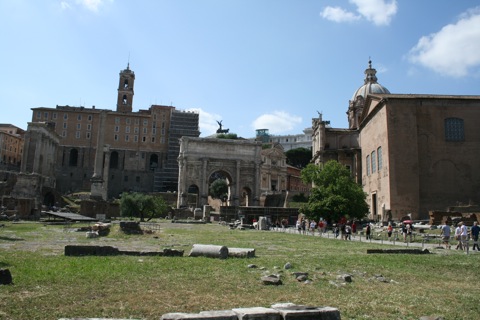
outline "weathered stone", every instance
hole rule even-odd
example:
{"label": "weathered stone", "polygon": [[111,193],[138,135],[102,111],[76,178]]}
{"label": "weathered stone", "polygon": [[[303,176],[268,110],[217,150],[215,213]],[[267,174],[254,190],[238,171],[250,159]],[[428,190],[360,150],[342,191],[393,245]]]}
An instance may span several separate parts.
{"label": "weathered stone", "polygon": [[308,277],[308,273],[306,272],[294,272],[292,273],[295,277],[304,276]]}
{"label": "weathered stone", "polygon": [[276,310],[268,308],[260,307],[255,307],[251,308],[242,308],[232,309],[237,315],[238,319],[241,320],[259,319],[264,320],[280,320],[282,319],[280,313]]}
{"label": "weathered stone", "polygon": [[196,314],[194,313],[169,313],[162,315],[161,320],[174,320],[187,319],[194,320],[192,319],[205,320],[211,319],[214,320],[238,320],[237,314],[231,310],[223,310],[221,311],[204,311]]}
{"label": "weathered stone", "polygon": [[276,304],[271,306],[272,309],[279,311],[282,316],[283,320],[339,320],[341,319],[339,310],[335,308],[329,307],[317,307],[298,305],[288,303],[284,304]]}
{"label": "weathered stone", "polygon": [[257,268],[257,265],[253,264],[250,264],[246,267],[251,268]]}
{"label": "weathered stone", "polygon": [[444,320],[444,318],[439,316],[423,316],[418,320]]}
{"label": "weathered stone", "polygon": [[292,264],[289,262],[288,262],[284,265],[284,269],[291,269],[292,268]]}
{"label": "weathered stone", "polygon": [[119,255],[119,251],[117,248],[109,246],[92,246],[70,245],[66,245],[65,248],[65,256],[86,256],[84,255],[93,256]]}
{"label": "weathered stone", "polygon": [[265,285],[281,285],[283,284],[280,278],[280,277],[273,275],[268,275],[270,276],[265,276],[261,277],[261,279]]}
{"label": "weathered stone", "polygon": [[13,281],[12,276],[9,269],[0,269],[0,285],[6,285],[13,284]]}
{"label": "weathered stone", "polygon": [[229,257],[242,258],[251,258],[255,257],[255,249],[251,248],[228,248],[228,255]]}
{"label": "weathered stone", "polygon": [[307,280],[307,276],[305,275],[300,275],[296,277],[296,280],[300,282],[306,281]]}
{"label": "weathered stone", "polygon": [[206,257],[225,259],[228,257],[228,249],[226,246],[212,245],[194,244],[191,251],[189,255],[191,257],[205,256]]}
{"label": "weathered stone", "polygon": [[183,250],[179,250],[166,248],[163,251],[163,256],[169,256],[167,257],[176,256],[182,256],[184,255],[184,251]]}
{"label": "weathered stone", "polygon": [[340,280],[347,282],[352,282],[352,276],[349,274],[341,274],[343,275],[339,275],[338,274],[337,279]]}
{"label": "weathered stone", "polygon": [[427,249],[367,249],[367,254],[428,254],[431,252]]}

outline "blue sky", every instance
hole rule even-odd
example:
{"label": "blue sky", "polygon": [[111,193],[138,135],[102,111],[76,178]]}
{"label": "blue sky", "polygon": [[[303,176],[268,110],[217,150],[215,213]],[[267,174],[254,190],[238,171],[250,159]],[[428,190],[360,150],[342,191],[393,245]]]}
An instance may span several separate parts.
{"label": "blue sky", "polygon": [[362,85],[369,58],[377,71],[378,81],[393,93],[472,95],[480,95],[480,2],[471,0],[425,0],[419,1],[367,0],[120,0],[0,0],[0,24],[2,31],[2,43],[0,52],[3,74],[0,89],[1,123],[11,123],[26,130],[32,107],[81,106],[115,110],[119,72],[129,64],[136,76],[134,110],[147,109],[153,104],[171,105],[181,110],[197,110],[200,114],[200,136],[209,136],[218,128],[217,120],[232,132],[246,138],[255,136],[255,129],[269,129],[271,134],[296,134],[311,126],[311,120],[321,111],[325,120],[330,120],[333,127],[347,127],[346,107],[354,91]]}

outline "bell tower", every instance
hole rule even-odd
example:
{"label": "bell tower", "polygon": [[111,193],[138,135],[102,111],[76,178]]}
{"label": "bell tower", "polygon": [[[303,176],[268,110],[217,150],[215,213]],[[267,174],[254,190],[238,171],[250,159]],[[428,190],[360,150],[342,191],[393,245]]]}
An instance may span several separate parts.
{"label": "bell tower", "polygon": [[129,69],[129,62],[126,69],[120,71],[119,78],[119,82],[117,102],[117,112],[124,112],[122,113],[132,112],[133,99],[134,91],[134,86],[135,76],[134,72]]}

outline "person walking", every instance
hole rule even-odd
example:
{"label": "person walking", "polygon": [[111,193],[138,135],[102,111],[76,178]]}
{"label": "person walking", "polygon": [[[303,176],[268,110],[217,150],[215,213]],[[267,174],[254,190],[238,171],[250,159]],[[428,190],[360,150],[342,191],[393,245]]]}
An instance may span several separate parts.
{"label": "person walking", "polygon": [[463,222],[460,222],[460,231],[461,241],[463,249],[464,250],[468,249],[467,248],[467,238],[468,232],[467,228]]}
{"label": "person walking", "polygon": [[455,229],[455,238],[457,241],[457,243],[456,250],[461,249],[459,250],[463,250],[463,248],[461,238],[461,223],[462,222],[458,223],[456,228]]}
{"label": "person walking", "polygon": [[477,251],[480,251],[479,244],[478,246],[478,241],[480,230],[480,228],[477,221],[475,221],[470,231],[471,235],[471,237],[473,240],[473,245],[472,250],[474,251],[476,247]]}
{"label": "person walking", "polygon": [[441,233],[443,244],[445,244],[445,249],[450,249],[451,247],[449,243],[451,231],[451,230],[449,225],[447,221],[443,227],[442,225],[441,232]]}
{"label": "person walking", "polygon": [[393,227],[391,223],[392,222],[389,222],[387,228],[387,230],[388,240],[391,241],[391,237],[393,232]]}
{"label": "person walking", "polygon": [[371,240],[371,227],[370,223],[367,223],[366,228],[366,232],[365,230],[366,236],[366,240]]}

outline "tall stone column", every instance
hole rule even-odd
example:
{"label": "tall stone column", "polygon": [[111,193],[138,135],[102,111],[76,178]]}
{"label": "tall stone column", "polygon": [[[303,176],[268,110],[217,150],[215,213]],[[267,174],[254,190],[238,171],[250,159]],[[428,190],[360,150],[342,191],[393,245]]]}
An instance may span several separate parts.
{"label": "tall stone column", "polygon": [[99,199],[106,200],[106,193],[103,186],[104,180],[103,181],[104,153],[105,130],[106,124],[106,111],[102,111],[100,114],[100,119],[98,129],[98,133],[96,149],[94,169],[94,173],[91,179],[91,193],[90,197],[93,199]]}
{"label": "tall stone column", "polygon": [[199,190],[200,202],[201,206],[208,205],[208,184],[207,171],[208,159],[204,158],[202,160],[202,168],[201,172],[200,177],[201,184]]}

